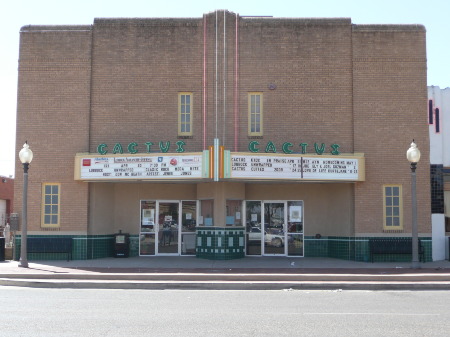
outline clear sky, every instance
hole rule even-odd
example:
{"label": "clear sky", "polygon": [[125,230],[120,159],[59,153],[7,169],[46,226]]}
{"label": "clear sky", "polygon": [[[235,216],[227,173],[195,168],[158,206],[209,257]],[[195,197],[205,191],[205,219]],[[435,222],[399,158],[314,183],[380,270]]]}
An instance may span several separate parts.
{"label": "clear sky", "polygon": [[[0,124],[0,175],[6,176],[14,175],[14,166],[20,164],[15,149],[15,133],[17,90],[17,67],[18,63],[20,28],[25,25],[43,25],[92,24],[95,18],[138,17],[201,17],[206,13],[219,9],[226,9],[242,16],[304,17],[348,17],[356,24],[422,24],[426,27],[427,35],[428,85],[434,85],[443,88],[450,87],[450,0],[275,0],[225,0],[192,0],[188,1],[174,0],[15,0],[1,0],[2,18],[0,22],[0,93],[1,97]],[[28,139],[32,149],[32,135]],[[18,141],[23,143],[25,139]],[[33,155],[39,156],[38,152]]]}

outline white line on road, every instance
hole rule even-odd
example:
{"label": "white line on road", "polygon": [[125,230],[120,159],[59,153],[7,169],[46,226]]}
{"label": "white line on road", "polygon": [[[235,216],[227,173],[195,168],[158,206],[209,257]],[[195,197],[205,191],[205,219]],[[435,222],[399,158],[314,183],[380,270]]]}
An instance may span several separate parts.
{"label": "white line on road", "polygon": [[378,315],[399,316],[441,316],[441,314],[436,314],[416,313],[418,314],[410,313],[392,313],[388,312],[384,313],[375,313],[371,312],[363,313],[353,313],[349,312],[351,313],[300,313],[303,315]]}

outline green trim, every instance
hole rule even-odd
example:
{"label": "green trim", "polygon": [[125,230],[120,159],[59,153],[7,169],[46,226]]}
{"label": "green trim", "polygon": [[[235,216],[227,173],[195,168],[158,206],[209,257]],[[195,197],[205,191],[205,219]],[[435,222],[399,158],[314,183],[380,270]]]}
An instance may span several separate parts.
{"label": "green trim", "polygon": [[[72,260],[83,260],[101,258],[109,257],[113,256],[113,244],[114,236],[112,235],[96,235],[86,236],[78,235],[80,236],[66,235],[28,235],[29,238],[47,238],[58,237],[56,238],[64,237],[73,239],[72,250]],[[28,253],[28,260],[66,260],[66,254],[48,253]],[[17,234],[15,242],[15,258],[17,261],[20,257],[21,236]]]}
{"label": "green trim", "polygon": [[[333,236],[327,237],[322,237],[318,239],[313,236],[305,236],[305,253],[304,257],[326,257],[366,262],[370,261],[369,239],[374,238],[382,238],[380,237],[337,237]],[[374,257],[375,262],[406,262],[411,261],[411,256],[407,255],[392,254],[378,255],[378,254]],[[420,237],[420,239],[425,251],[425,262],[432,262],[432,239],[429,237]]]}
{"label": "green trim", "polygon": [[196,231],[197,238],[196,239],[196,257],[213,260],[225,260],[236,259],[245,257],[245,229],[218,227],[199,227]]}
{"label": "green trim", "polygon": [[[369,239],[374,237],[343,237],[333,236],[317,238],[313,236],[304,236],[304,257],[325,257],[366,262],[370,262]],[[197,231],[197,257],[215,260],[227,260],[245,257],[245,249],[241,244],[245,239],[245,231],[234,228],[207,228],[203,227]],[[92,235],[86,236],[80,235],[76,236],[70,235],[30,235],[27,237],[71,237],[73,241],[72,260],[83,260],[112,257],[114,252],[114,234],[108,235]],[[64,260],[68,257],[64,254],[48,253],[28,253],[28,260]],[[375,255],[375,262],[411,262],[411,255]],[[425,262],[432,262],[432,237],[419,237],[425,250]],[[130,257],[139,256],[139,235],[130,235]],[[18,261],[20,257],[21,237],[19,233],[15,238],[14,253],[14,259]]]}

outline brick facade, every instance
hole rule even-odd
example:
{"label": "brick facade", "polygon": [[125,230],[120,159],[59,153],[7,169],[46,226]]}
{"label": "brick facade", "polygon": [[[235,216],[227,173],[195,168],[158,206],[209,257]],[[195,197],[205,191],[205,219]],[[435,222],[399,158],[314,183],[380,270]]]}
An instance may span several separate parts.
{"label": "brick facade", "polygon": [[[353,25],[350,19],[294,19],[241,17],[228,11],[215,11],[200,18],[178,19],[95,19],[92,26],[26,26],[21,28],[17,130],[17,152],[27,139],[35,155],[29,171],[29,230],[40,232],[41,200],[41,184],[47,182],[61,183],[61,232],[86,235],[94,231],[92,221],[97,198],[95,183],[74,181],[74,158],[76,153],[96,153],[98,144],[106,143],[111,151],[115,144],[139,143],[139,152],[145,153],[144,142],[171,141],[170,153],[176,141],[183,139],[187,153],[206,150],[216,137],[226,149],[248,153],[248,143],[255,138],[248,137],[247,92],[262,92],[264,99],[264,135],[256,138],[262,149],[271,140],[280,152],[282,142],[293,142],[295,152],[300,152],[300,143],[308,143],[308,152],[314,153],[314,143],[325,144],[329,154],[331,144],[339,144],[341,153],[365,153],[366,181],[347,185],[323,186],[319,183],[298,186],[305,201],[319,190],[326,195],[327,190],[345,197],[344,208],[346,224],[342,234],[355,237],[383,235],[383,184],[403,185],[404,233],[410,233],[410,172],[405,153],[414,137],[423,156],[417,170],[419,232],[425,236],[431,233],[430,213],[429,136],[424,113],[427,107],[425,30],[423,26],[403,25]],[[179,92],[193,92],[193,137],[178,137],[177,96]],[[338,236],[337,230],[327,226],[318,215],[309,215],[311,225]],[[333,209],[333,199],[317,200],[311,197],[312,208],[319,212],[321,202],[329,209]],[[22,181],[18,166],[15,204],[20,206]],[[148,186],[144,184],[134,192],[136,201]],[[248,195],[259,189],[249,183],[247,187]],[[310,234],[315,235],[315,229],[310,226]],[[125,188],[111,185],[112,190]],[[332,211],[326,216],[332,222]]]}
{"label": "brick facade", "polygon": [[422,26],[391,26],[353,25],[353,104],[355,151],[366,153],[366,183],[355,186],[355,221],[357,232],[373,232],[374,223],[382,222],[382,213],[377,211],[383,206],[380,196],[382,184],[403,184],[405,230],[409,233],[411,224],[410,171],[405,153],[413,137],[421,149],[422,157],[417,173],[418,204],[422,205],[418,214],[420,231],[426,233],[430,233],[430,219],[429,206],[430,202],[429,185],[429,140],[424,113],[426,109],[426,64],[425,31]]}
{"label": "brick facade", "polygon": [[[27,139],[35,156],[29,168],[28,224],[30,230],[39,230],[41,214],[41,185],[46,182],[57,182],[64,185],[61,196],[61,219],[65,231],[87,231],[87,185],[74,182],[73,177],[74,153],[89,151],[89,143],[91,60],[92,32],[90,26],[72,27],[32,27],[26,26],[21,29],[18,90],[17,139],[17,154]],[[21,205],[23,179],[20,165],[16,166],[16,176],[15,205]]]}

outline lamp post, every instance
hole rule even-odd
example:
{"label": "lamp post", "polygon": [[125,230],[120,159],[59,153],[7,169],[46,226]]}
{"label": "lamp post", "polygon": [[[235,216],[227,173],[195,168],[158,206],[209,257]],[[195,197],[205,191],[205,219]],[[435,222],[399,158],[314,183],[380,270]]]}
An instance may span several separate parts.
{"label": "lamp post", "polygon": [[407,151],[407,158],[411,165],[411,184],[412,216],[412,268],[416,269],[420,267],[419,263],[418,244],[418,236],[417,213],[416,185],[416,166],[419,161],[421,156],[420,151],[417,146],[413,139],[409,149]]}
{"label": "lamp post", "polygon": [[23,177],[23,185],[22,208],[21,235],[21,251],[19,263],[19,267],[28,268],[27,253],[27,200],[28,178],[28,171],[29,165],[33,158],[33,152],[29,148],[29,146],[26,141],[23,147],[19,153],[19,158],[23,165],[24,174]]}

